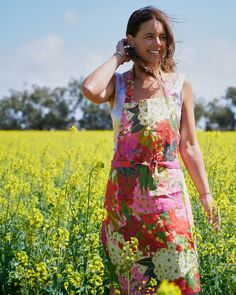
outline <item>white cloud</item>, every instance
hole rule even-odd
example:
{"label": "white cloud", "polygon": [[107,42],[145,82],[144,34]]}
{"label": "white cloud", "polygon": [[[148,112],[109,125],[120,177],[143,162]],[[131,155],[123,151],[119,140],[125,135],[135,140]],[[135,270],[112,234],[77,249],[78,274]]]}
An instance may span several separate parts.
{"label": "white cloud", "polygon": [[50,34],[44,37],[32,40],[21,47],[7,52],[0,52],[0,98],[3,96],[8,94],[8,89],[19,90],[30,88],[31,84],[43,85],[51,87],[62,86],[66,86],[69,81],[72,77],[78,79],[82,76],[84,76],[100,65],[106,59],[104,57],[90,53],[89,52],[84,55],[67,51],[62,37],[57,34]]}
{"label": "white cloud", "polygon": [[36,39],[31,42],[26,44],[21,48],[20,47],[19,54],[23,57],[27,57],[28,61],[35,65],[39,64],[40,65],[43,63],[51,63],[58,60],[58,57],[61,53],[63,49],[64,42],[63,40],[59,35],[55,34],[50,34],[43,38]]}
{"label": "white cloud", "polygon": [[77,27],[79,24],[79,18],[77,14],[72,11],[69,11],[69,10],[65,12],[64,17],[67,22],[72,24]]}
{"label": "white cloud", "polygon": [[195,95],[201,97],[205,97],[208,101],[216,97],[220,97],[224,95],[227,87],[232,86],[236,87],[235,71],[236,65],[236,49],[223,41],[209,41],[208,43],[204,43],[202,47],[198,50],[192,47],[180,49],[177,54],[179,62],[179,70],[184,73],[188,75],[192,83],[193,90]]}

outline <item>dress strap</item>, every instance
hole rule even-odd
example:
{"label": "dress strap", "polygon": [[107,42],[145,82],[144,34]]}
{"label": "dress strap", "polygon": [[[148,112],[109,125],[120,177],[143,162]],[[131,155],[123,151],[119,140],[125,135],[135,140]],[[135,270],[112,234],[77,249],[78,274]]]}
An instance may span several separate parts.
{"label": "dress strap", "polygon": [[112,110],[113,112],[119,110],[122,106],[124,102],[125,96],[125,84],[124,79],[122,74],[115,72],[116,87],[115,92],[114,104]]}

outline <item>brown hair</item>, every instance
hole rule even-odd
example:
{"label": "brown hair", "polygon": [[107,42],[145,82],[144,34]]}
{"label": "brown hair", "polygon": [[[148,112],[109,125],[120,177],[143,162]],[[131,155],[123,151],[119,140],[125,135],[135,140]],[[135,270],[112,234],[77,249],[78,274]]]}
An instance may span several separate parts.
{"label": "brown hair", "polygon": [[[170,22],[168,16],[162,11],[152,6],[147,6],[137,10],[132,13],[128,21],[126,32],[126,36],[130,34],[135,37],[138,32],[140,28],[141,24],[152,19],[155,19],[161,22],[165,29],[167,46],[165,56],[161,64],[161,69],[165,72],[173,72],[175,68],[176,64],[173,58],[175,50],[175,43],[174,36]],[[151,67],[148,69],[142,59],[138,56],[133,48],[128,48],[127,50],[130,57],[134,62],[137,62],[140,69],[146,73],[152,76],[156,76],[154,74],[154,69]]]}

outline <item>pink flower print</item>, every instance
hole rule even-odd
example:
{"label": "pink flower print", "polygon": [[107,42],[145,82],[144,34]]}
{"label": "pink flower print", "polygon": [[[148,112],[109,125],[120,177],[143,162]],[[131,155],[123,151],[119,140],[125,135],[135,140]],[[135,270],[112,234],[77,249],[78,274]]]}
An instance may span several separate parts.
{"label": "pink flower print", "polygon": [[165,92],[166,96],[171,96],[172,92],[172,89],[170,87],[169,82],[168,84],[165,80],[164,83]]}
{"label": "pink flower print", "polygon": [[156,203],[155,201],[157,207],[158,207],[160,211],[165,212],[174,209],[178,208],[182,208],[183,206],[181,199],[178,194],[170,194],[172,195],[167,196],[169,195],[158,196],[156,199]]}
{"label": "pink flower print", "polygon": [[123,293],[126,294],[127,294],[128,288],[128,282],[126,277],[121,275],[119,277],[119,281],[121,289],[127,293]]}
{"label": "pink flower print", "polygon": [[118,147],[120,156],[121,155],[125,155],[125,156],[127,160],[131,160],[133,156],[135,150],[136,150],[138,143],[138,133],[127,133],[125,137],[125,140],[120,141],[120,143]]}
{"label": "pink flower print", "polygon": [[142,280],[143,280],[147,279],[148,281],[148,277],[144,277],[142,273],[139,272],[139,269],[137,265],[136,265],[132,268],[131,272],[132,276],[134,279],[134,281],[139,282]]}

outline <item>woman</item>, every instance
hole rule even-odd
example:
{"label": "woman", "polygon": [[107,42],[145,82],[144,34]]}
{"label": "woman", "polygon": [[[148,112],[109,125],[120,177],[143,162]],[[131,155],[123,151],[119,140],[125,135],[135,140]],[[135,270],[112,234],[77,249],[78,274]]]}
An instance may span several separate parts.
{"label": "woman", "polygon": [[[123,39],[118,42],[115,54],[85,79],[82,85],[82,91],[87,98],[95,103],[110,102],[114,131],[114,153],[107,185],[104,206],[107,211],[107,216],[102,225],[101,238],[110,264],[111,282],[110,294],[116,294],[113,287],[116,282],[122,294],[151,294],[150,282],[151,278],[155,278],[156,285],[155,290],[164,278],[178,285],[183,294],[197,294],[200,290],[200,279],[196,244],[193,237],[193,219],[191,207],[183,173],[180,164],[180,154],[198,192],[202,204],[208,215],[208,221],[214,224],[215,231],[219,229],[220,220],[218,210],[213,210],[213,198],[210,191],[204,167],[203,159],[196,135],[192,92],[190,82],[181,74],[175,72],[175,63],[173,58],[175,47],[174,37],[167,14],[153,7],[148,6],[133,12],[128,22],[126,34],[127,39]],[[138,241],[138,247],[136,252],[136,259],[129,273],[124,272],[124,256],[122,252],[125,242],[130,241],[132,237],[136,237]],[[120,65],[131,60],[134,62],[131,70],[121,74],[115,72]]]}

